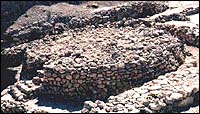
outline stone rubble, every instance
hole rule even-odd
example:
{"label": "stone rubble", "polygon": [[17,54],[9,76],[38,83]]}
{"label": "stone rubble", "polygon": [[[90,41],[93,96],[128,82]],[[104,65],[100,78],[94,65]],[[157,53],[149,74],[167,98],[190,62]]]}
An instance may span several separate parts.
{"label": "stone rubble", "polygon": [[[85,27],[86,25],[90,25],[97,26],[98,24],[102,24],[107,22],[111,22],[123,19],[124,18],[130,17],[135,18],[144,17],[148,15],[150,16],[154,14],[162,12],[169,8],[168,7],[168,6],[161,2],[143,2],[139,1],[141,2],[131,2],[128,4],[121,5],[112,7],[111,9],[107,10],[101,10],[97,12],[92,12],[92,10],[83,8],[81,10],[79,9],[75,6],[69,5],[65,3],[61,3],[50,6],[35,6],[26,12],[25,14],[18,18],[18,20],[6,30],[5,34],[5,38],[3,38],[3,41],[8,43],[8,40],[10,44],[6,44],[9,45],[16,45],[33,40],[44,37],[44,35],[49,34],[57,34],[61,33],[66,29],[71,29]],[[55,7],[59,7],[66,10],[60,10],[55,8]],[[69,12],[73,12],[75,14],[70,14]],[[75,10],[78,12],[73,11]],[[40,16],[37,15],[40,14]],[[72,7],[70,8],[67,7]]]}
{"label": "stone rubble", "polygon": [[1,112],[6,113],[24,113],[28,111],[28,104],[24,103],[31,99],[34,99],[36,95],[38,86],[36,86],[30,81],[20,81],[18,82],[17,82],[13,85],[7,87],[7,89],[3,90],[1,93]]}
{"label": "stone rubble", "polygon": [[[186,27],[181,27],[179,28],[167,25],[167,28],[169,28],[168,32],[169,30],[172,35],[176,34],[175,35],[174,37],[176,37],[180,38],[180,40],[184,41],[186,44],[196,46],[198,47],[199,45],[199,30],[198,28],[194,28],[190,29]],[[2,65],[14,66],[18,66],[21,61],[21,60],[23,57],[24,52],[25,48],[31,47],[28,45],[34,45],[31,43],[27,43],[20,45],[19,41],[18,44],[16,47],[14,46],[11,48],[4,49],[1,53],[3,62],[10,61],[14,61],[12,62],[8,64],[4,64]],[[121,20],[106,21],[103,25],[103,22],[102,24],[100,23],[96,25],[91,25],[95,27],[93,28],[100,27],[116,27],[118,28],[126,26],[137,27],[143,24],[148,27],[155,26],[152,24],[156,23],[149,19],[152,21],[147,21],[149,18],[144,19],[140,18],[139,19],[135,19],[131,17],[127,17],[129,18],[121,18]],[[152,7],[157,4],[157,5],[160,4],[155,2],[151,3],[147,3],[143,2],[145,3],[141,3],[138,5],[144,5],[151,6],[147,4],[154,4]],[[97,13],[104,12],[107,16],[107,13],[111,10],[116,10],[115,6],[113,9],[97,12]],[[168,7],[164,6],[162,7],[165,9],[160,9],[157,11],[153,11],[151,12],[158,13],[160,12],[158,11],[163,11]],[[78,29],[79,32],[85,29],[77,28],[75,27],[75,29],[73,32],[77,31],[76,29]],[[63,36],[64,36],[71,33],[65,32],[64,31]],[[185,8],[185,10],[181,12],[187,12]],[[171,33],[174,29],[175,33]],[[117,6],[118,8],[123,7],[121,6]],[[126,13],[128,13],[128,11],[123,12]],[[73,23],[72,25],[75,26],[75,25]],[[125,3],[124,8],[126,5]],[[45,36],[44,41],[46,38]],[[15,61],[12,60],[16,60],[16,63]],[[86,25],[87,27],[89,26],[87,25]],[[181,13],[184,14],[186,13]],[[63,28],[62,31],[64,30]],[[160,5],[162,5],[161,3]],[[19,22],[21,22],[20,20]],[[74,33],[73,35],[75,35]],[[47,37],[49,37],[48,35]],[[41,41],[40,39],[39,41]],[[12,45],[14,45],[13,43]]]}

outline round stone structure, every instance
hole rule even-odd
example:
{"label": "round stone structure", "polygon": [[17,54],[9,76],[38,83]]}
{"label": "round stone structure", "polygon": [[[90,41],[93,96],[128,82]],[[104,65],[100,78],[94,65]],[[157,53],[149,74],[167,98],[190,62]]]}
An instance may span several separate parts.
{"label": "round stone structure", "polygon": [[38,70],[39,76],[32,79],[35,84],[42,84],[41,93],[54,94],[68,96],[67,98],[73,97],[84,98],[104,98],[112,94],[116,94],[127,89],[128,88],[133,85],[139,84],[157,77],[158,75],[175,70],[183,63],[185,57],[183,44],[178,39],[163,32],[162,30],[152,29],[141,27],[138,30],[131,27],[117,28],[104,28],[88,29],[74,33],[73,34],[69,32],[64,35],[57,35],[42,43],[36,43],[38,44],[26,50],[25,55],[26,61],[24,64],[30,70],[32,66],[40,66],[40,70]]}

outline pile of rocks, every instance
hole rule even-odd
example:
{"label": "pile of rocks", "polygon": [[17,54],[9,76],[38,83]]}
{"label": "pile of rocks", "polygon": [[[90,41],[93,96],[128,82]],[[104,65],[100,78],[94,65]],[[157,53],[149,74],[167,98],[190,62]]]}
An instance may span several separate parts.
{"label": "pile of rocks", "polygon": [[167,8],[168,10],[168,6],[163,3],[159,2],[136,2],[132,3],[129,3],[131,4],[125,3],[125,4],[114,7],[108,10],[103,10],[95,13],[97,16],[93,18],[97,18],[98,15],[98,19],[94,19],[97,20],[92,23],[92,24],[99,23],[104,23],[110,21],[110,22],[117,21],[128,18],[135,18],[133,19],[148,17],[146,16],[151,16],[158,13],[165,11]]}
{"label": "pile of rocks", "polygon": [[26,107],[22,102],[18,102],[14,101],[14,102],[10,100],[1,100],[1,112],[4,113],[23,113],[27,112],[27,109],[24,107]]}
{"label": "pile of rocks", "polygon": [[187,58],[186,63],[181,66],[177,71],[173,72],[167,73],[164,75],[160,75],[158,78],[143,84],[141,87],[133,88],[127,91],[115,96],[110,96],[106,102],[100,101],[101,100],[97,100],[94,102],[90,101],[86,101],[84,104],[84,108],[82,110],[83,113],[89,112],[90,113],[116,112],[127,113],[127,112],[136,113],[152,113],[173,112],[177,112],[179,108],[184,107],[190,105],[194,102],[199,102],[198,98],[199,92],[199,79],[199,69],[200,68],[196,67],[196,63],[194,58]]}
{"label": "pile of rocks", "polygon": [[36,6],[32,8],[23,15],[11,26],[5,32],[6,37],[2,39],[5,44],[1,50],[2,63],[4,68],[16,66],[22,64],[22,69],[19,70],[21,80],[10,86],[1,92],[1,112],[46,112],[59,111],[68,112],[68,110],[62,109],[54,109],[51,107],[42,108],[41,106],[37,106],[36,101],[43,96],[48,95],[50,99],[55,99],[59,96],[65,100],[74,100],[78,101],[89,100],[93,101],[86,101],[81,112],[130,112],[134,113],[155,112],[175,112],[180,108],[185,107],[200,99],[196,98],[199,96],[199,69],[195,58],[185,51],[185,44],[199,47],[199,31],[197,27],[193,27],[169,25],[165,23],[159,23],[173,20],[180,21],[188,21],[187,15],[198,13],[198,8],[192,9],[188,8],[179,13],[172,13],[152,18],[148,17],[164,11],[169,8],[163,2],[128,2],[125,4],[101,9],[96,5],[80,8],[76,6],[63,3],[50,6]]}
{"label": "pile of rocks", "polygon": [[[144,30],[144,26],[145,27],[148,29],[145,29],[146,33],[150,32],[152,34],[157,34],[159,35],[158,31],[160,31],[163,33],[170,34],[174,37],[175,37],[179,38],[182,42],[188,44],[186,45],[191,45],[197,47],[199,47],[199,29],[195,27],[183,26],[177,26],[169,24],[165,24],[155,23],[151,21],[148,21],[140,19],[128,19],[124,20],[118,21],[111,23],[107,23],[101,26],[99,24],[99,28],[106,27],[112,27],[117,28],[124,27],[128,26],[133,27],[138,31]],[[21,63],[23,58],[24,58],[24,52],[26,48],[31,48],[31,46],[41,47],[42,45],[49,46],[44,44],[47,42],[48,43],[61,37],[61,38],[67,36],[71,37],[76,35],[77,30],[68,30],[70,31],[65,31],[63,34],[59,35],[47,36],[42,39],[40,39],[27,43],[22,44],[8,48],[3,49],[1,52],[2,61],[4,66],[8,67],[13,66],[17,66]],[[81,31],[87,30],[87,28],[91,28],[89,30],[93,28],[93,26],[89,27],[83,28],[77,31]],[[40,66],[44,63],[43,61]],[[150,27],[152,28],[149,29],[149,26]],[[54,44],[50,44],[48,45],[52,45]],[[9,62],[9,63],[7,62],[8,60]]]}
{"label": "pile of rocks", "polygon": [[1,94],[2,96],[5,95],[10,94],[14,100],[18,101],[22,101],[23,102],[27,100],[25,99],[33,99],[34,97],[34,95],[35,97],[37,93],[36,91],[39,86],[35,86],[32,82],[33,81],[19,81],[17,82],[13,85],[7,87],[7,89],[3,90]]}
{"label": "pile of rocks", "polygon": [[[154,35],[153,33],[139,33],[130,27],[125,27],[120,29],[114,28],[100,28],[79,32],[77,33],[75,37],[71,36],[61,37],[50,44],[33,46],[32,48],[25,52],[26,64],[25,68],[29,68],[24,71],[35,70],[30,68],[37,68],[36,66],[40,66],[39,77],[32,78],[36,84],[42,84],[41,93],[54,94],[58,94],[69,97],[79,97],[83,96],[84,98],[93,96],[95,98],[104,98],[111,94],[119,93],[131,85],[149,80],[154,78],[161,74],[175,70],[183,63],[185,56],[184,45],[178,41],[178,39],[166,34],[162,34],[162,32]],[[44,65],[40,64],[37,63],[44,63]]]}
{"label": "pile of rocks", "polygon": [[30,100],[36,98],[38,93],[37,88],[39,88],[39,86],[35,86],[32,82],[31,80],[29,81],[19,81],[17,82],[13,85],[9,86],[1,92],[1,112],[6,113],[10,112],[15,113],[22,113],[27,112],[30,106],[27,106],[30,104],[25,104]]}

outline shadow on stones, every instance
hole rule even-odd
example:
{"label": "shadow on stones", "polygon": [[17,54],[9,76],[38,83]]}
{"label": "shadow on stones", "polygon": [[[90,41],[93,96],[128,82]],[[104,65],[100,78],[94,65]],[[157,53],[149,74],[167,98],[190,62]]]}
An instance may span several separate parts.
{"label": "shadow on stones", "polygon": [[178,108],[172,112],[178,113],[189,110],[190,108],[199,106],[199,92],[195,93],[197,94],[192,95],[194,98],[194,102],[190,105],[180,108]]}
{"label": "shadow on stones", "polygon": [[1,67],[1,91],[10,85],[12,85],[17,81],[15,77],[17,73],[17,70],[11,70],[4,68]]}
{"label": "shadow on stones", "polygon": [[70,4],[76,5],[80,5],[89,1],[64,1],[62,2],[66,2]]}
{"label": "shadow on stones", "polygon": [[122,91],[119,91],[119,93],[112,93],[114,92],[109,93],[109,95],[105,98],[100,98],[102,99],[97,98],[97,99],[95,98],[86,99],[82,97],[80,98],[67,98],[61,95],[45,94],[39,94],[38,97],[38,102],[36,103],[39,107],[43,107],[43,106],[47,107],[51,107],[53,109],[58,109],[67,110],[71,112],[76,111],[80,111],[82,108],[83,110],[84,102],[90,100],[88,101],[93,101],[93,102],[98,99],[102,101],[107,102],[109,97],[112,95],[114,96],[120,93],[130,89],[134,87],[139,87],[143,85],[144,83],[149,81],[153,79],[145,79],[147,80],[139,81],[138,81],[136,85],[135,82],[130,82],[130,84],[134,84],[129,86],[129,87]]}
{"label": "shadow on stones", "polygon": [[67,110],[71,112],[72,111],[78,111],[82,109],[83,107],[84,101],[73,101],[64,99],[62,96],[56,95],[58,96],[54,95],[41,95],[38,97],[38,101],[37,105],[40,106],[52,107],[52,109],[58,109]]}

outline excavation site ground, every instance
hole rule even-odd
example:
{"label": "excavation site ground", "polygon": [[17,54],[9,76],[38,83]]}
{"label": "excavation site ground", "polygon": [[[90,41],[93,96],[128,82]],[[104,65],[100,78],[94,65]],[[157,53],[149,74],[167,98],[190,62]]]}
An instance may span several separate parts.
{"label": "excavation site ground", "polygon": [[1,113],[39,113],[43,112],[50,113],[56,112],[65,113],[110,113],[114,112],[123,113],[199,113],[199,1],[96,1],[70,1],[66,2],[52,1],[11,1],[1,1],[1,10]]}

